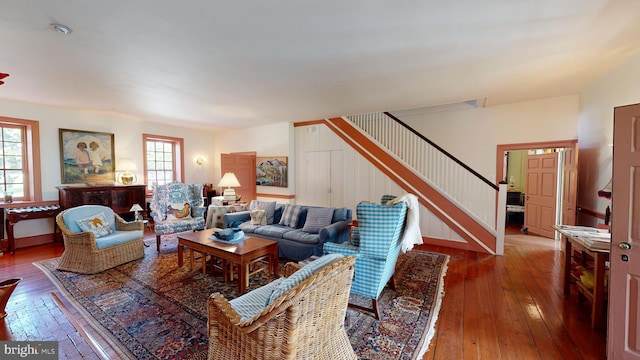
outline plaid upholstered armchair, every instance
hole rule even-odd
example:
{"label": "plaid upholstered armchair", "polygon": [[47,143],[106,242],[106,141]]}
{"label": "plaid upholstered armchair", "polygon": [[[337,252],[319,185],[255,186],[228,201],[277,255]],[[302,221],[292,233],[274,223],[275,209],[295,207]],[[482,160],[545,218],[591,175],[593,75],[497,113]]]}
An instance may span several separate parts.
{"label": "plaid upholstered armchair", "polygon": [[339,244],[335,243],[325,243],[324,252],[328,254],[334,254],[353,255],[357,256],[355,264],[355,276],[351,288],[351,293],[363,296],[372,299],[372,309],[350,304],[352,307],[372,312],[376,319],[381,319],[377,304],[377,300],[385,286],[394,274],[396,262],[402,245],[402,235],[405,224],[407,212],[407,203],[399,202],[392,205],[377,204],[369,202],[360,202],[356,208],[357,218],[359,225],[359,243],[344,242]]}
{"label": "plaid upholstered armchair", "polygon": [[[357,246],[358,246],[360,237],[359,231],[359,227],[358,226],[354,226],[351,230],[351,243]],[[390,201],[396,198],[398,196],[386,194],[381,196],[380,204],[385,205]]]}
{"label": "plaid upholstered armchair", "polygon": [[153,195],[150,205],[152,211],[151,214],[154,220],[154,226],[156,234],[157,251],[160,251],[161,236],[171,234],[188,231],[203,230],[205,221],[204,214],[203,184],[186,184],[179,182],[171,182],[164,185],[159,185],[154,188]]}

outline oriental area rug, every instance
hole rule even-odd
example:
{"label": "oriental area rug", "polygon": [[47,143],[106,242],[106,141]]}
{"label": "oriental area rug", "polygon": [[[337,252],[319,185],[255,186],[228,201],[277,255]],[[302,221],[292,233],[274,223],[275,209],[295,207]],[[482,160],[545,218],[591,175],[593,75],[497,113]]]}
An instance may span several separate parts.
{"label": "oriental area rug", "polygon": [[[237,281],[224,283],[221,274],[202,274],[200,266],[200,259],[196,259],[194,270],[190,268],[188,258],[189,251],[185,251],[185,266],[177,268],[177,238],[164,240],[160,254],[153,246],[145,248],[145,257],[94,275],[87,275],[55,270],[57,258],[34,263],[52,280],[63,295],[87,321],[123,358],[142,359],[197,359],[206,358],[208,346],[207,329],[207,299],[211,293],[220,292],[228,299],[238,298]],[[345,327],[354,350],[360,359],[420,359],[429,346],[444,292],[443,283],[449,257],[445,255],[415,250],[399,256],[395,274],[397,287],[394,291],[387,285],[378,301],[383,320],[377,320],[352,308],[348,309]],[[257,274],[251,278],[247,292],[273,280],[267,275]],[[352,295],[350,302],[370,305],[370,301]],[[284,262],[281,258],[281,269]]]}

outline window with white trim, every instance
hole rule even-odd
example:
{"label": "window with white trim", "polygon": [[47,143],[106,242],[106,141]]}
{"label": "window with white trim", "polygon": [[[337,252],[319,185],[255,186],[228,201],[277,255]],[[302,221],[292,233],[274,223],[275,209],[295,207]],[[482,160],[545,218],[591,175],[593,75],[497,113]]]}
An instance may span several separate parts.
{"label": "window with white trim", "polygon": [[0,117],[0,196],[10,192],[14,201],[42,201],[39,155],[39,123],[35,121],[4,117]]}
{"label": "window with white trim", "polygon": [[145,173],[145,180],[148,190],[152,189],[154,185],[162,185],[174,181],[183,181],[183,155],[183,139],[157,135],[143,134]]}

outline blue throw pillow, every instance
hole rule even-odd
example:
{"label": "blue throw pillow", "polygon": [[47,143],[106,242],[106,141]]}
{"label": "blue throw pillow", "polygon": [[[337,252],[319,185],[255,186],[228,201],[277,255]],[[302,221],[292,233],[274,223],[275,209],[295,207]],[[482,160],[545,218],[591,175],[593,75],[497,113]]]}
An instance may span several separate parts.
{"label": "blue throw pillow", "polygon": [[289,226],[293,228],[296,228],[299,218],[302,212],[302,206],[297,205],[287,204],[284,211],[279,223],[281,225]]}
{"label": "blue throw pillow", "polygon": [[321,229],[331,224],[332,219],[334,211],[334,208],[308,208],[306,220],[302,231],[315,234],[319,233],[320,229]]}

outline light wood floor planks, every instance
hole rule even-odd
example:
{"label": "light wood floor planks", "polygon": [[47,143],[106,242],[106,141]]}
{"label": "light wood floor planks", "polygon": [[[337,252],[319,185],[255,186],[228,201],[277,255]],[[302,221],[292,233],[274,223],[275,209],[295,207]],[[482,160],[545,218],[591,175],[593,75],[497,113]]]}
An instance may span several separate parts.
{"label": "light wood floor planks", "polygon": [[[451,255],[445,282],[445,294],[436,326],[436,333],[423,359],[515,359],[519,360],[538,359],[605,359],[605,332],[591,330],[589,304],[578,304],[575,291],[566,299],[562,292],[562,276],[563,256],[550,239],[515,234],[507,236],[504,256],[493,256],[460,250],[429,246],[419,246],[422,249]],[[20,312],[17,320],[10,324],[0,319],[0,340],[31,340],[58,339],[61,345],[61,359],[99,359],[92,349],[81,337],[51,299],[49,293],[58,291],[44,274],[30,263],[43,259],[59,256],[64,248],[59,244],[48,244],[16,251],[15,257],[8,254],[0,257],[0,280],[17,276],[23,278],[7,307],[8,312]],[[148,232],[144,237],[154,245],[154,235]],[[101,344],[109,354],[109,344]]]}
{"label": "light wood floor planks", "polygon": [[436,333],[423,359],[605,359],[605,332],[591,329],[589,303],[578,304],[575,288],[570,296],[565,297],[562,290],[563,252],[556,248],[553,240],[525,235],[513,234],[506,237],[504,256],[493,256],[465,251],[431,246],[420,246],[421,249],[452,255],[445,281],[445,294],[436,327]]}

